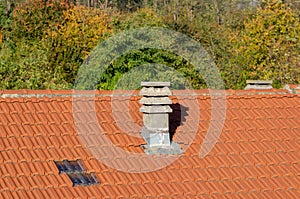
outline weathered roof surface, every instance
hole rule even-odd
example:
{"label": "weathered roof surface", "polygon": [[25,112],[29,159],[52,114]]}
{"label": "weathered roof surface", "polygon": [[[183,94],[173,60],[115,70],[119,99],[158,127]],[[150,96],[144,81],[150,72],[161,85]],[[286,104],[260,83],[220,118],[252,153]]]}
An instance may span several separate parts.
{"label": "weathered roof surface", "polygon": [[[85,145],[86,141],[79,137],[74,122],[71,91],[0,91],[0,152],[0,198],[59,198],[90,197],[107,198],[122,197],[126,198],[191,197],[219,197],[297,198],[300,194],[300,95],[274,89],[266,92],[242,91],[227,91],[226,104],[226,120],[220,137],[211,152],[203,158],[199,158],[199,152],[210,123],[211,99],[206,91],[197,91],[194,95],[186,96],[181,92],[174,92],[172,97],[173,103],[183,103],[190,100],[197,101],[199,110],[186,109],[187,116],[200,114],[200,120],[190,120],[189,125],[198,130],[190,146],[186,147],[188,143],[181,142],[181,146],[186,148],[184,154],[171,164],[156,171],[140,173],[124,172],[107,166],[96,158]],[[117,146],[126,151],[138,153],[144,153],[140,145],[146,144],[140,136],[130,136],[123,131],[130,129],[137,135],[142,125],[142,116],[138,109],[142,106],[138,101],[140,97],[126,93],[117,97],[112,97],[110,92],[98,92],[95,98],[96,115],[99,123],[105,135]],[[60,174],[54,161],[65,160],[72,160],[80,159],[86,167],[87,172],[95,172],[101,184],[88,186],[74,186],[66,174]],[[177,127],[173,140],[180,142],[181,137],[186,132],[185,121],[181,121],[181,126]],[[176,116],[173,123],[180,122]],[[104,143],[96,147],[107,147]],[[93,122],[86,124],[92,128]],[[180,114],[177,106],[175,113]],[[175,95],[181,96],[180,100]],[[119,123],[123,124],[121,129]],[[133,157],[131,161],[136,161]],[[123,107],[127,104],[128,108]]]}

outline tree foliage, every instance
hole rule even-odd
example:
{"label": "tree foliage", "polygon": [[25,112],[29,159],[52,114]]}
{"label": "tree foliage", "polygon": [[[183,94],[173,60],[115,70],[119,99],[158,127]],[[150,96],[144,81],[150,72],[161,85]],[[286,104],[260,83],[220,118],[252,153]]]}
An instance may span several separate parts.
{"label": "tree foliage", "polygon": [[[175,0],[124,0],[120,1],[112,0],[80,0],[76,1],[64,0],[11,0],[10,9],[4,0],[0,5],[0,81],[1,89],[18,89],[22,88],[35,89],[69,89],[73,86],[79,67],[98,44],[110,36],[123,31],[143,27],[165,27],[186,34],[202,44],[214,60],[218,67],[227,88],[243,88],[247,79],[273,79],[277,88],[286,83],[300,83],[300,75],[299,6],[296,0],[281,1],[277,0],[242,1],[236,0],[203,0],[199,1],[187,0],[183,1]],[[137,67],[148,63],[167,65],[184,75],[195,88],[202,88],[206,86],[201,76],[193,70],[193,66],[181,57],[165,51],[153,49],[140,49],[122,56],[110,63],[98,87],[100,89],[113,89],[122,78],[124,74]]]}
{"label": "tree foliage", "polygon": [[[54,0],[50,0],[46,2],[42,0],[34,0],[15,8],[10,19],[10,24],[3,31],[4,35],[0,53],[1,57],[0,73],[1,87],[5,89],[10,88],[21,88],[42,89],[46,88],[61,89],[71,88],[74,82],[78,68],[94,47],[110,33],[108,25],[108,14],[99,9],[91,9],[80,6],[75,6],[64,1],[60,2]],[[27,83],[29,82],[38,82],[36,83]]]}
{"label": "tree foliage", "polygon": [[239,74],[238,84],[243,85],[246,79],[272,79],[275,81],[275,85],[278,87],[286,83],[293,82],[298,83],[300,75],[300,55],[299,57],[300,43],[299,37],[300,29],[299,19],[293,12],[293,11],[279,0],[267,0],[259,7],[255,16],[244,23],[245,27],[238,37],[237,35],[233,40],[236,44],[233,49],[235,50],[234,54],[236,58],[234,61],[237,66],[237,71]]}

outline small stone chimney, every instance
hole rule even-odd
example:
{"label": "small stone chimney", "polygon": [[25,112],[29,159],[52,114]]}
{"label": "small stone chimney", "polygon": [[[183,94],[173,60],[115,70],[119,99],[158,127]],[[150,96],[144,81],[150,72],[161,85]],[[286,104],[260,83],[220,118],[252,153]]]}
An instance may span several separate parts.
{"label": "small stone chimney", "polygon": [[142,135],[147,143],[148,147],[170,147],[171,144],[169,132],[169,115],[172,111],[169,105],[173,103],[168,96],[172,95],[172,94],[169,88],[171,82],[141,82],[142,89],[139,94],[143,96],[140,101],[142,105],[139,111],[143,113],[143,120]]}
{"label": "small stone chimney", "polygon": [[248,80],[246,81],[247,85],[245,88],[245,90],[254,89],[262,90],[266,89],[270,89],[274,88],[272,86],[273,81],[271,80]]}
{"label": "small stone chimney", "polygon": [[173,112],[169,105],[173,103],[169,98],[172,94],[170,88],[170,82],[141,82],[142,89],[139,94],[143,96],[140,101],[142,105],[139,111],[143,113],[143,125],[141,134],[147,144],[142,146],[146,154],[183,154],[182,150],[179,144],[171,141],[170,137],[169,128],[169,114]]}

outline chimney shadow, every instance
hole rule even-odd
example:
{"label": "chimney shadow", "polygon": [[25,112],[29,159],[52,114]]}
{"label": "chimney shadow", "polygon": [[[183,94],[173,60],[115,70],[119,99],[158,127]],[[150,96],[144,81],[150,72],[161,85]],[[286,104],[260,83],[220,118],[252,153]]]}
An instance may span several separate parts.
{"label": "chimney shadow", "polygon": [[183,106],[178,103],[174,103],[176,104],[171,104],[170,106],[172,110],[172,113],[169,114],[169,129],[171,142],[173,139],[173,137],[175,133],[177,128],[181,125],[182,125],[182,123],[186,121],[186,116],[188,116],[187,111],[188,111],[188,107]]}

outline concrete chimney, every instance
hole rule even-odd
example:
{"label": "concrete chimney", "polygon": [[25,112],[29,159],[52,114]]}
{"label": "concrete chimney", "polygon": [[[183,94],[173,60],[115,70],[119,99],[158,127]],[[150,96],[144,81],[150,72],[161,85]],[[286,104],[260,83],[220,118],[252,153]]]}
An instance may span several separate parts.
{"label": "concrete chimney", "polygon": [[245,88],[245,90],[252,89],[256,89],[260,90],[261,88],[261,90],[266,89],[270,89],[274,88],[272,86],[273,81],[271,80],[248,80],[246,81],[247,85]]}
{"label": "concrete chimney", "polygon": [[155,146],[157,147],[170,146],[169,125],[169,115],[172,111],[169,105],[173,102],[167,97],[172,94],[169,88],[171,82],[142,82],[141,85],[143,87],[139,94],[143,96],[140,102],[143,106],[139,109],[143,114],[143,124],[142,135],[146,140],[147,144],[151,147]]}
{"label": "concrete chimney", "polygon": [[139,111],[143,113],[143,125],[141,134],[146,141],[147,145],[145,146],[150,153],[167,153],[172,154],[181,152],[180,146],[175,143],[171,143],[169,129],[169,115],[172,111],[169,105],[173,103],[169,98],[172,94],[170,88],[170,82],[141,82],[142,89],[139,94],[143,96],[140,101],[142,105]]}

